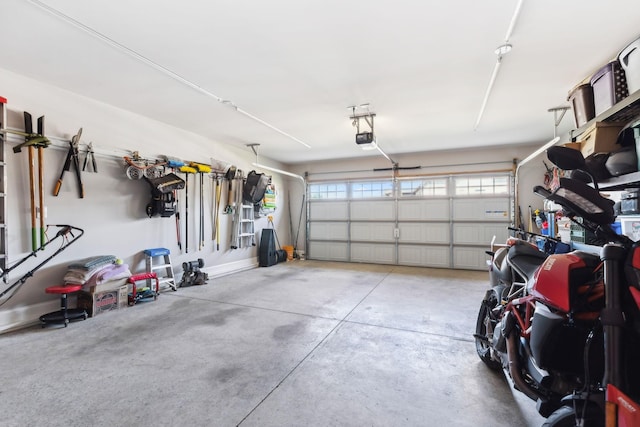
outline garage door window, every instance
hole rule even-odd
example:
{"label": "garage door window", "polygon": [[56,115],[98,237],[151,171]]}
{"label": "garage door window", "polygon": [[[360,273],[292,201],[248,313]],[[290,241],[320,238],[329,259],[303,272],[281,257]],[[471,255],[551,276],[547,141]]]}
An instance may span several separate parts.
{"label": "garage door window", "polygon": [[345,199],[347,195],[347,187],[345,183],[329,183],[325,184],[309,184],[309,197],[312,199]]}
{"label": "garage door window", "polygon": [[351,190],[352,198],[356,199],[363,198],[378,198],[393,197],[393,182],[389,180],[390,181],[362,182],[356,182],[351,184]]}
{"label": "garage door window", "polygon": [[404,180],[400,182],[400,193],[402,197],[419,196],[425,197],[436,196],[445,196],[448,194],[447,189],[447,179],[420,179],[416,180]]}
{"label": "garage door window", "polygon": [[505,176],[489,176],[485,177],[455,177],[454,181],[455,191],[455,195],[460,196],[475,196],[486,195],[490,196],[497,195],[505,195],[509,194],[509,179]]}

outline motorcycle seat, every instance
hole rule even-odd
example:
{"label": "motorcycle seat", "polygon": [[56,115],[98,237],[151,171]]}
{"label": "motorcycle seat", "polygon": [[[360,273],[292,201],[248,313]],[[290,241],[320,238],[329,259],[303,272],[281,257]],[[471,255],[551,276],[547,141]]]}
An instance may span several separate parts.
{"label": "motorcycle seat", "polygon": [[511,247],[507,256],[508,261],[519,274],[523,276],[524,282],[528,282],[533,276],[535,272],[548,256],[548,255],[540,251],[536,248],[526,242],[522,242]]}

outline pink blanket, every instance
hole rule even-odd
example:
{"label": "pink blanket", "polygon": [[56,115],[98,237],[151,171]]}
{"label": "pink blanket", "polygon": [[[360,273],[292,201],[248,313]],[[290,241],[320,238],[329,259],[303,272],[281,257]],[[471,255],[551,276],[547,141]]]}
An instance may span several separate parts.
{"label": "pink blanket", "polygon": [[74,269],[69,269],[65,275],[64,279],[65,283],[76,283],[91,286],[98,285],[108,281],[131,277],[131,273],[127,264],[115,265],[117,264],[108,264],[89,271]]}

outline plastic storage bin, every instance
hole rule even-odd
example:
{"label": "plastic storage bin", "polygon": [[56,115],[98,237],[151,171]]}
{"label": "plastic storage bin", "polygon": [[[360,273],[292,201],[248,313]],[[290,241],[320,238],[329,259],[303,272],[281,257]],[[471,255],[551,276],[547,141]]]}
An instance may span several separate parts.
{"label": "plastic storage bin", "polygon": [[625,216],[621,215],[616,219],[621,223],[621,227],[622,233],[630,238],[634,241],[640,241],[640,216]]}
{"label": "plastic storage bin", "polygon": [[625,72],[629,94],[634,93],[640,89],[640,37],[622,50],[618,56],[618,60]]}
{"label": "plastic storage bin", "polygon": [[595,111],[593,89],[590,83],[585,83],[579,85],[569,92],[568,100],[571,104],[573,109],[576,127],[582,126],[595,117]]}
{"label": "plastic storage bin", "polygon": [[597,116],[628,96],[627,82],[625,77],[625,73],[617,60],[608,63],[594,74],[590,81],[593,91],[595,114]]}
{"label": "plastic storage bin", "polygon": [[640,207],[638,203],[640,198],[640,189],[630,189],[626,192],[623,192],[621,196],[621,211],[622,215],[639,214],[640,212]]}

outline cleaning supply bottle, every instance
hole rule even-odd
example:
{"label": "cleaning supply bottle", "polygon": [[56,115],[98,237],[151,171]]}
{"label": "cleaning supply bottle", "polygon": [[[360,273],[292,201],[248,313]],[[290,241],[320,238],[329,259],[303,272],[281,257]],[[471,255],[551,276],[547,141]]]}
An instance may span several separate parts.
{"label": "cleaning supply bottle", "polygon": [[534,211],[535,215],[535,222],[538,229],[542,230],[543,226],[543,220],[540,215],[540,211],[541,210],[537,209]]}

